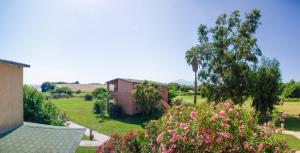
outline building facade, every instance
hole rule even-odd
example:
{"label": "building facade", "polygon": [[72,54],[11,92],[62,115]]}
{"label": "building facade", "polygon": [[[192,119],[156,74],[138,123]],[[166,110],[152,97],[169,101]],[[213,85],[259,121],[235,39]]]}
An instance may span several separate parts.
{"label": "building facade", "polygon": [[[139,105],[135,103],[135,101],[132,93],[135,85],[143,82],[145,80],[126,79],[120,78],[116,78],[118,79],[114,79],[107,82],[107,88],[110,92],[112,97],[112,99],[110,99],[110,102],[112,102],[116,104],[121,106],[122,108],[123,113],[127,114],[128,115],[133,115],[137,114],[141,112],[141,109]],[[166,102],[168,101],[168,89],[166,85],[161,83],[155,82],[153,82],[160,85],[161,89],[162,100]]]}

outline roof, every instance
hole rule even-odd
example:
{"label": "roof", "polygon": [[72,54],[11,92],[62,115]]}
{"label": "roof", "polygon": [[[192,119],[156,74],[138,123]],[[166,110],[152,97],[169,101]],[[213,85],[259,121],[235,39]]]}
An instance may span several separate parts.
{"label": "roof", "polygon": [[25,67],[30,67],[30,65],[25,64],[12,61],[1,59],[0,58],[0,63],[8,64],[20,66]]}
{"label": "roof", "polygon": [[[133,79],[121,78],[117,78],[112,80],[106,82],[106,83],[110,83],[116,80],[122,80],[135,83],[142,83],[143,81],[147,81],[145,80],[141,80]],[[161,85],[165,85],[167,84],[159,82],[148,80],[146,80],[152,83]]]}
{"label": "roof", "polygon": [[15,152],[30,153],[35,153],[39,152],[48,153],[52,153],[56,152],[63,153],[75,153],[78,146],[84,133],[85,129],[81,129],[77,128],[78,129],[69,128],[54,126],[38,124],[25,122],[24,125],[8,133],[0,138],[0,153],[11,153]]}

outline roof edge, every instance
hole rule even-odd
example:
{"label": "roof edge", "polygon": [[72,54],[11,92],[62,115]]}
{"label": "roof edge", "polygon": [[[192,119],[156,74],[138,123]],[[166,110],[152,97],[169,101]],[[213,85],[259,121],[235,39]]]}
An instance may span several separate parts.
{"label": "roof edge", "polygon": [[30,67],[30,65],[22,63],[20,63],[8,60],[0,59],[0,63],[8,64],[20,66],[25,67]]}

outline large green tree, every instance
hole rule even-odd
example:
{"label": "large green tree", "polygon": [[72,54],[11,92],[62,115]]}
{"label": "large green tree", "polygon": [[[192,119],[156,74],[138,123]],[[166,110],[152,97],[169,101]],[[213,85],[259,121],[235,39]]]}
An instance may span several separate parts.
{"label": "large green tree", "polygon": [[257,40],[254,35],[260,23],[260,10],[255,9],[245,15],[244,19],[241,18],[239,11],[233,11],[230,15],[224,14],[218,17],[215,23],[215,25],[209,28],[205,25],[200,25],[198,29],[198,33],[200,45],[203,49],[201,51],[201,68],[199,72],[199,78],[207,89],[206,95],[209,101],[214,101],[218,102],[230,99],[236,104],[242,104],[248,97],[250,93],[249,92],[250,81],[249,74],[254,68],[258,61],[258,57],[261,56],[261,51],[257,44]]}
{"label": "large green tree", "polygon": [[42,82],[41,88],[42,92],[46,92],[51,91],[55,89],[55,85],[53,83],[49,82],[44,82],[43,84]]}
{"label": "large green tree", "polygon": [[141,106],[142,112],[144,115],[151,116],[155,116],[156,114],[159,110],[160,101],[162,98],[160,86],[156,84],[152,83],[149,82],[149,81],[145,81],[140,84],[135,85],[133,92],[133,95],[135,99],[135,102]]}
{"label": "large green tree", "polygon": [[199,66],[201,63],[200,47],[198,46],[194,47],[193,47],[186,52],[185,57],[186,60],[188,64],[192,66],[192,69],[194,73],[194,104],[196,104],[197,100],[197,74]]}
{"label": "large green tree", "polygon": [[271,113],[274,108],[275,105],[280,101],[279,96],[279,87],[281,79],[280,78],[281,76],[279,66],[279,62],[275,59],[271,60],[263,58],[260,66],[254,71],[253,72],[251,76],[252,80],[251,81],[251,95],[253,99],[253,101],[252,105],[255,109],[256,111],[260,113],[262,121],[266,121],[267,113],[267,111]]}

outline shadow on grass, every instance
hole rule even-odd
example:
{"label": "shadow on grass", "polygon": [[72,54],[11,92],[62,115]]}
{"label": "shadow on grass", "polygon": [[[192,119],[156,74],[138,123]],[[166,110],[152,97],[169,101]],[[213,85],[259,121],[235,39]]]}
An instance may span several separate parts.
{"label": "shadow on grass", "polygon": [[146,116],[144,116],[140,114],[131,116],[127,115],[123,115],[116,117],[111,117],[107,114],[97,114],[96,117],[97,119],[105,121],[112,120],[114,120],[130,124],[135,124],[144,126],[144,123],[150,120],[151,120],[151,118]]}
{"label": "shadow on grass", "polygon": [[292,116],[288,116],[290,117],[286,118],[285,123],[285,129],[287,130],[296,131],[300,131],[300,117]]}

